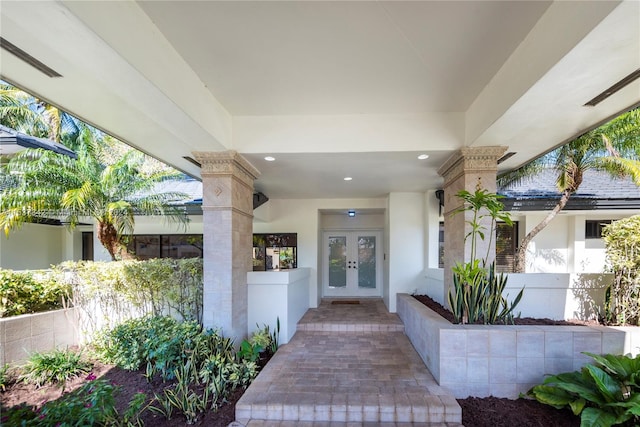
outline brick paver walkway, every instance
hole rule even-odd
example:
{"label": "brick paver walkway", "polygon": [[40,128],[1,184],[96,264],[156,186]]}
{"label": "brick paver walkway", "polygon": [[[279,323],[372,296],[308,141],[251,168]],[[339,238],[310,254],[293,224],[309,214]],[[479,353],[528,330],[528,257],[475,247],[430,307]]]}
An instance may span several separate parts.
{"label": "brick paver walkway", "polygon": [[265,368],[247,390],[236,406],[236,424],[250,427],[337,426],[419,426],[460,426],[461,410],[455,399],[438,385],[417,354],[403,331],[403,324],[396,315],[388,312],[380,299],[361,300],[358,305],[332,305],[328,299],[318,308],[309,310],[298,324],[298,331],[289,343],[281,347]]}

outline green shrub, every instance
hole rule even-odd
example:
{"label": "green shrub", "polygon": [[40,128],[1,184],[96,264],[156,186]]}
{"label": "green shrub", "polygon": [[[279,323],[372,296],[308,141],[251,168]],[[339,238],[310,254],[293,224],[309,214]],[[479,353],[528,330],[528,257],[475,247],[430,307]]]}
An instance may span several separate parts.
{"label": "green shrub", "polygon": [[9,270],[4,270],[0,269],[0,317],[8,317],[23,314],[39,312],[63,308],[63,300],[69,297],[70,291],[69,286],[52,278],[36,279],[32,273],[24,272],[16,272]]}
{"label": "green shrub", "polygon": [[632,217],[616,221],[605,227],[603,231],[603,237],[606,249],[606,255],[610,270],[614,273],[614,280],[612,285],[607,289],[605,307],[605,318],[608,323],[619,325],[640,325],[640,214]]}
{"label": "green shrub", "polygon": [[174,370],[186,356],[185,351],[189,345],[197,341],[197,337],[202,331],[202,327],[193,321],[181,323],[169,316],[155,316],[128,320],[103,334],[96,340],[95,345],[101,356],[107,361],[127,370],[135,370],[146,367],[148,377],[152,377],[155,373],[160,373],[163,379],[172,379],[174,375]]}
{"label": "green shrub", "polygon": [[612,355],[599,356],[594,354],[585,353],[594,359],[596,363],[586,365],[579,371],[564,373],[547,377],[542,384],[532,388],[527,394],[542,403],[547,404],[559,409],[569,406],[575,415],[581,415],[581,426],[594,426],[603,427],[617,425],[640,426],[640,355],[635,357]]}
{"label": "green shrub", "polygon": [[103,327],[97,319],[108,319],[112,322],[109,326],[114,326],[122,321],[132,317],[132,311],[152,316],[169,315],[184,320],[202,321],[202,302],[203,280],[202,259],[172,259],[165,258],[141,261],[131,260],[116,262],[66,262],[55,268],[55,276],[71,285],[73,290],[73,305],[81,307],[91,307],[91,313],[87,313],[88,329],[95,331]]}
{"label": "green shrub", "polygon": [[100,355],[108,361],[126,369],[133,370],[145,368],[148,381],[158,374],[163,380],[176,379],[174,383],[166,388],[161,395],[157,395],[149,409],[163,415],[169,419],[177,412],[182,414],[188,422],[195,422],[206,408],[215,409],[220,401],[226,397],[234,388],[247,386],[257,374],[257,365],[235,353],[232,340],[222,336],[214,330],[205,330],[194,321],[179,322],[172,318],[159,316],[130,320],[102,334],[95,344]]}
{"label": "green shrub", "polygon": [[64,386],[67,381],[89,371],[93,364],[84,361],[81,354],[67,350],[55,350],[53,351],[44,353],[36,352],[31,354],[25,365],[22,368],[21,380],[33,384],[39,387],[45,384],[55,383]]}

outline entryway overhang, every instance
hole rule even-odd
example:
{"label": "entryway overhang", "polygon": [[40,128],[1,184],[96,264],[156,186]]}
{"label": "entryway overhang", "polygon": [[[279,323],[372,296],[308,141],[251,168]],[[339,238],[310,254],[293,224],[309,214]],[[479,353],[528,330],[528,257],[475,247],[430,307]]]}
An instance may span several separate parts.
{"label": "entryway overhang", "polygon": [[[515,155],[499,166],[505,170],[521,164],[640,102],[640,84],[637,80],[593,108],[582,105],[640,66],[640,3],[631,1],[384,2],[217,2],[143,1],[95,2],[3,1],[0,35],[62,76],[50,78],[5,49],[0,49],[1,77],[70,112],[138,148],[198,178],[201,170],[187,159],[195,151],[224,151],[231,148],[257,163],[267,155],[277,158],[271,168],[256,165],[263,172],[255,187],[271,198],[361,197],[361,193],[401,191],[410,177],[422,182],[421,191],[437,188],[442,180],[415,178],[415,167],[434,172],[455,150],[471,146],[506,145]],[[393,189],[376,175],[375,165],[386,161],[397,168]],[[352,188],[339,186],[347,171],[337,165],[344,158],[354,158],[348,173],[354,178]],[[399,157],[404,153],[425,153],[432,157],[418,166]],[[278,175],[284,170],[297,178],[285,181]],[[312,169],[324,171],[324,179],[318,183]]]}

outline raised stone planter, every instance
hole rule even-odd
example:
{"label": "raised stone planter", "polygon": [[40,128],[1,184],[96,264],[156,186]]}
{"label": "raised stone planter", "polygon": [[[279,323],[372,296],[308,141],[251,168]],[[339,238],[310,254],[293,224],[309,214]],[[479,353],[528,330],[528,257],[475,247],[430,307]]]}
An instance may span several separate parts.
{"label": "raised stone planter", "polygon": [[405,325],[405,332],[424,362],[440,385],[448,390],[458,398],[491,396],[513,398],[542,381],[546,375],[576,370],[592,360],[581,352],[624,354],[638,354],[640,350],[640,328],[633,327],[542,326],[453,325],[408,294],[397,294],[397,313]]}
{"label": "raised stone planter", "polygon": [[55,348],[64,348],[78,344],[79,340],[78,327],[78,319],[76,308],[71,308],[46,312],[9,317],[0,319],[0,365],[7,363],[19,363],[27,359],[30,354],[36,351],[49,351]]}

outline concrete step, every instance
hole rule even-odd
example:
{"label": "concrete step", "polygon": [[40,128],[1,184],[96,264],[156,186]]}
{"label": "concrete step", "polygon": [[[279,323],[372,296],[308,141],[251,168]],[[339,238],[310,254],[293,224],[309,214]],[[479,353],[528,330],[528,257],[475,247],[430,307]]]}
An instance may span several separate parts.
{"label": "concrete step", "polygon": [[299,323],[297,326],[297,331],[308,332],[390,332],[404,332],[404,325],[401,323],[361,323],[357,324],[349,323],[343,323],[335,321],[333,322],[315,322]]}
{"label": "concrete step", "polygon": [[250,420],[246,424],[242,424],[236,421],[228,426],[231,427],[374,427],[378,426],[383,427],[465,427],[461,424],[457,423],[415,423],[391,422],[387,423],[373,422],[322,422],[281,421],[257,420]]}
{"label": "concrete step", "polygon": [[[356,394],[345,396],[322,394],[302,393],[288,401],[278,402],[266,395],[263,400],[253,398],[251,403],[239,401],[236,407],[236,421],[251,420],[256,422],[249,426],[274,425],[281,421],[289,421],[295,423],[354,423],[374,423],[370,425],[385,423],[403,423],[408,426],[413,424],[418,425],[447,424],[460,425],[461,409],[454,397],[443,395],[428,395],[415,393],[390,395]],[[273,424],[260,424],[260,422],[269,422]],[[336,397],[343,400],[336,402]]]}

